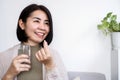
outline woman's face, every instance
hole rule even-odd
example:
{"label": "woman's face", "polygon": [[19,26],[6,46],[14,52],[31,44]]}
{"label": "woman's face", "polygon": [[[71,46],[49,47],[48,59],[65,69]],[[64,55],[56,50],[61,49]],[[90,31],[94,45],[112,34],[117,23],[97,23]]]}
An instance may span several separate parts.
{"label": "woman's face", "polygon": [[49,25],[49,21],[47,16],[45,12],[41,10],[37,10],[31,13],[31,14],[27,19],[26,23],[24,25],[24,29],[28,37],[28,43],[33,45],[37,45],[45,39],[48,34],[50,30]]}

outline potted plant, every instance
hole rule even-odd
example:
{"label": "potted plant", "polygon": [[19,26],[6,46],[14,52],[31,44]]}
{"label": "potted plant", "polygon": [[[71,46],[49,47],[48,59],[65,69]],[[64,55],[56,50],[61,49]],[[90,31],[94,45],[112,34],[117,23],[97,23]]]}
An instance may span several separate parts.
{"label": "potted plant", "polygon": [[102,31],[105,35],[109,35],[110,34],[111,35],[112,47],[115,48],[120,48],[120,24],[117,20],[117,15],[112,14],[112,12],[111,12],[107,13],[107,15],[101,20],[101,24],[99,24],[97,25],[98,29]]}

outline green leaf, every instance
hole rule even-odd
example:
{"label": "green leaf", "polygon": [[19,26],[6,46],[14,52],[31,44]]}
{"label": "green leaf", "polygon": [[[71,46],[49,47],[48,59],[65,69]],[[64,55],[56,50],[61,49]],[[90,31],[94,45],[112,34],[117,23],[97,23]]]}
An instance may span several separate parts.
{"label": "green leaf", "polygon": [[112,17],[111,15],[111,20],[116,20],[117,19],[117,15],[113,15]]}
{"label": "green leaf", "polygon": [[103,29],[103,26],[100,24],[98,24],[98,29],[101,30]]}
{"label": "green leaf", "polygon": [[107,21],[108,17],[104,17],[104,19],[100,22]]}
{"label": "green leaf", "polygon": [[113,12],[109,12],[108,14],[107,12],[107,18],[111,17],[112,13]]}
{"label": "green leaf", "polygon": [[112,12],[111,12],[107,13],[107,15],[101,20],[101,24],[99,24],[97,25],[98,29],[102,31],[105,35],[109,34],[111,32],[120,32],[120,23],[117,22],[117,15],[112,15]]}

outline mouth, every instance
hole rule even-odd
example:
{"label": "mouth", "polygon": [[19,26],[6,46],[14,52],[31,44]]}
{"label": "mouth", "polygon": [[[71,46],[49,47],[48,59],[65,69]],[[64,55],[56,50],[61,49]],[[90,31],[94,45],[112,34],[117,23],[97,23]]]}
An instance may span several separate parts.
{"label": "mouth", "polygon": [[40,32],[35,32],[36,35],[40,38],[44,38],[45,34],[46,33]]}

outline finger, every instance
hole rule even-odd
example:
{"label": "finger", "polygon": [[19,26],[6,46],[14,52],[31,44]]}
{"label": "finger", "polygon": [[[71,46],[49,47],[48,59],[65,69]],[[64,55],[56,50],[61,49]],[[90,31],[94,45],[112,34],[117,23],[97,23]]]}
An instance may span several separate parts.
{"label": "finger", "polygon": [[43,46],[46,54],[49,54],[50,52],[48,46],[48,44],[44,39]]}
{"label": "finger", "polygon": [[31,63],[29,59],[20,59],[16,61],[19,63],[26,63],[30,64]]}
{"label": "finger", "polygon": [[19,68],[19,72],[25,71],[29,71],[31,69],[29,68]]}
{"label": "finger", "polygon": [[[30,64],[31,62],[30,62],[30,59],[27,58],[23,58],[22,56],[24,56],[24,55],[21,55],[22,58],[20,58],[18,55],[16,58],[13,59],[12,63],[15,66],[19,65],[19,64],[21,64],[21,63],[27,63]],[[26,55],[25,56],[26,56]]]}
{"label": "finger", "polygon": [[19,66],[17,66],[17,69],[19,72],[24,71],[29,71],[31,67],[31,66],[27,64],[19,64]]}
{"label": "finger", "polygon": [[28,59],[30,57],[28,55],[22,54],[18,56],[14,59]]}
{"label": "finger", "polygon": [[19,73],[22,71],[28,71],[31,67],[31,66],[27,64],[23,64],[17,63],[17,65],[16,63],[14,67],[18,74]]}
{"label": "finger", "polygon": [[36,54],[36,58],[40,61],[43,59],[41,53],[40,49]]}
{"label": "finger", "polygon": [[22,68],[26,68],[30,69],[32,67],[30,65],[26,64],[22,64],[18,67]]}
{"label": "finger", "polygon": [[42,47],[40,50],[42,58],[42,59],[46,59],[47,57],[47,56],[44,49]]}

